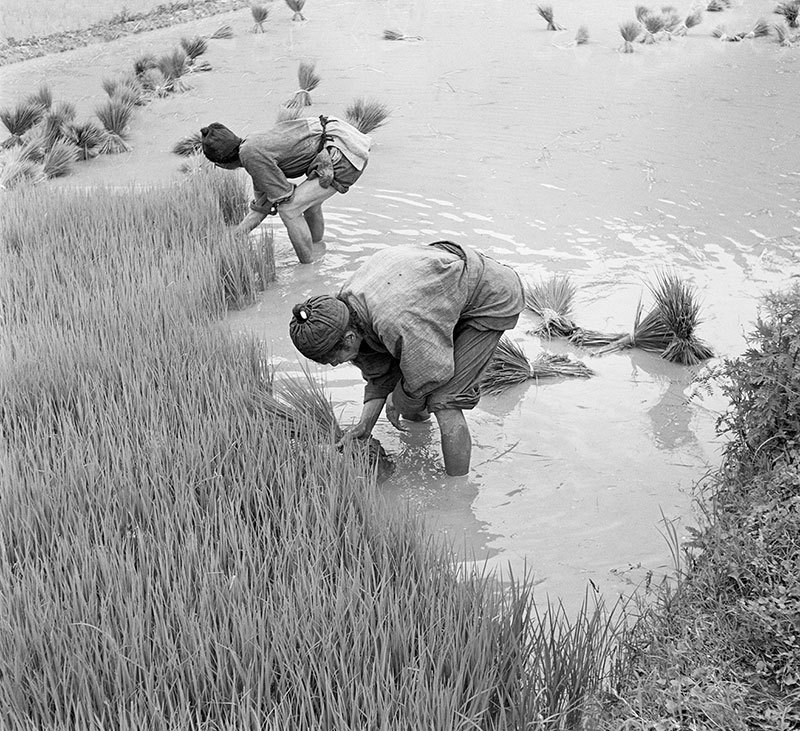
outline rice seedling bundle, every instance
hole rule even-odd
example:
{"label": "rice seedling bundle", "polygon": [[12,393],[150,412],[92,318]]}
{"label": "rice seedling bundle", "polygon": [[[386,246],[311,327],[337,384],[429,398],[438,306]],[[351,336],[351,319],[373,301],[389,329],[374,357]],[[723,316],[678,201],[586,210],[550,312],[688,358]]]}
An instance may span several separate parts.
{"label": "rice seedling bundle", "polygon": [[315,71],[316,62],[308,61],[301,61],[298,68],[298,79],[299,87],[287,104],[296,104],[306,106],[311,105],[311,101],[310,92],[314,90],[322,80]]}
{"label": "rice seedling bundle", "polygon": [[553,31],[564,30],[566,29],[554,21],[554,15],[552,5],[537,5],[536,7],[537,13],[547,22],[547,30]]}
{"label": "rice seedling bundle", "polygon": [[724,25],[720,25],[713,29],[712,36],[723,41],[734,42],[740,42],[746,39],[768,36],[770,32],[770,25],[763,19],[759,19],[751,30],[742,32],[732,35],[728,35]]}
{"label": "rice seedling bundle", "polygon": [[0,152],[0,190],[8,191],[24,185],[33,185],[46,179],[42,163],[29,157],[21,146]]}
{"label": "rice seedling bundle", "polygon": [[688,30],[699,25],[702,21],[702,10],[698,10],[686,16],[681,25],[680,25],[674,30],[673,35],[685,36]]}
{"label": "rice seedling bundle", "polygon": [[230,39],[234,37],[233,28],[229,25],[224,25],[219,28],[212,34],[211,34],[210,38],[215,39]]}
{"label": "rice seedling bundle", "polygon": [[113,96],[96,108],[95,113],[106,131],[106,135],[100,146],[100,153],[105,154],[115,154],[130,151],[131,147],[127,144],[129,124],[133,116],[134,106],[130,103]]}
{"label": "rice seedling bundle", "polygon": [[286,0],[287,5],[293,12],[292,21],[302,21],[306,20],[302,13],[303,8],[306,0]]}
{"label": "rice seedling bundle", "polygon": [[710,0],[705,9],[710,12],[720,12],[725,10],[731,6],[731,0]]}
{"label": "rice seedling bundle", "polygon": [[788,47],[792,47],[800,42],[800,34],[796,34],[792,35],[786,25],[782,23],[773,24],[773,30],[776,36],[776,40],[781,46]]}
{"label": "rice seedling bundle", "polygon": [[158,61],[158,68],[164,76],[169,91],[174,92],[182,92],[187,91],[190,87],[182,77],[188,72],[189,68],[186,54],[182,49],[178,48],[169,53],[162,55]]}
{"label": "rice seedling bundle", "polygon": [[202,142],[201,135],[198,131],[179,140],[172,148],[172,152],[178,155],[185,156],[193,155],[199,153],[202,149]]}
{"label": "rice seedling bundle", "polygon": [[344,115],[345,120],[364,134],[368,134],[384,124],[389,115],[389,109],[385,104],[375,99],[369,99],[362,97],[358,97],[351,101],[345,110]]}
{"label": "rice seedling bundle", "polygon": [[589,43],[589,31],[587,25],[580,25],[576,33],[575,41],[576,45],[583,45]]}
{"label": "rice seedling bundle", "polygon": [[48,178],[61,177],[69,174],[72,170],[74,163],[80,159],[81,155],[81,150],[73,142],[63,139],[59,139],[54,142],[45,154],[42,162],[44,174]]}
{"label": "rice seedling bundle", "polygon": [[28,100],[20,103],[13,107],[0,109],[0,119],[11,135],[0,146],[0,150],[22,144],[22,136],[29,130],[41,121],[46,111],[45,107],[39,103]]}
{"label": "rice seedling bundle", "polygon": [[412,36],[406,35],[399,31],[392,29],[385,29],[383,32],[383,39],[393,41],[417,41],[422,40],[422,36]]}
{"label": "rice seedling bundle", "polygon": [[171,85],[162,72],[157,68],[152,68],[147,70],[137,77],[144,91],[157,97],[161,98],[169,94]]}
{"label": "rice seedling bundle", "polygon": [[42,132],[48,148],[58,141],[66,138],[69,125],[76,118],[76,107],[71,103],[62,101],[52,106],[45,114],[41,122]]}
{"label": "rice seedling bundle", "polygon": [[635,17],[639,22],[643,22],[645,17],[652,14],[652,10],[648,7],[643,5],[635,5]]}
{"label": "rice seedling bundle", "polygon": [[789,28],[798,28],[800,25],[799,15],[800,17],[800,0],[790,0],[787,2],[782,2],[777,5],[774,12],[783,16]]}
{"label": "rice seedling bundle", "polygon": [[70,124],[67,130],[67,138],[78,147],[80,159],[87,160],[92,158],[98,155],[106,133],[104,129],[93,121],[90,120],[78,123],[74,122]]}
{"label": "rice seedling bundle", "polygon": [[657,275],[655,283],[648,286],[655,300],[653,308],[642,317],[642,304],[638,306],[632,333],[625,336],[598,352],[602,354],[625,348],[636,348],[655,353],[670,361],[687,365],[694,365],[713,356],[711,348],[696,336],[695,331],[700,322],[699,314],[700,308],[694,288],[674,274],[664,272]]}
{"label": "rice seedling bundle", "polygon": [[531,310],[540,318],[541,322],[533,332],[548,337],[567,337],[577,328],[571,317],[576,290],[575,286],[567,275],[554,275],[538,282],[524,281],[523,286],[526,307]]}
{"label": "rice seedling bundle", "polygon": [[192,37],[184,37],[180,39],[180,44],[188,59],[192,62],[207,51],[208,47],[208,43],[206,39],[201,36],[194,36]]}
{"label": "rice seedling bundle", "polygon": [[270,10],[268,6],[260,4],[253,4],[251,7],[251,12],[254,22],[252,30],[253,33],[264,33],[264,28],[263,23],[267,20]]}
{"label": "rice seedling bundle", "polygon": [[102,82],[102,87],[109,97],[115,97],[123,101],[132,105],[141,106],[147,104],[147,96],[146,91],[139,77],[135,76],[128,76],[120,79],[104,78]]}
{"label": "rice seedling bundle", "polygon": [[575,345],[580,347],[589,348],[600,347],[608,345],[618,340],[626,335],[626,333],[616,332],[618,333],[609,333],[577,327],[568,337],[568,340]]}
{"label": "rice seedling bundle", "polygon": [[47,109],[51,107],[53,100],[53,96],[50,87],[46,84],[41,84],[37,90],[26,98],[27,101],[33,104],[37,104]]}
{"label": "rice seedling bundle", "polygon": [[641,31],[641,25],[635,21],[629,21],[618,26],[624,42],[622,48],[623,53],[633,53],[634,49],[633,42],[635,42]]}
{"label": "rice seedling bundle", "polygon": [[134,67],[134,74],[138,77],[142,76],[147,70],[158,68],[158,60],[155,55],[151,53],[147,53],[139,56],[134,60],[133,69]]}
{"label": "rice seedling bundle", "polygon": [[537,380],[570,377],[587,378],[593,376],[593,371],[582,362],[566,354],[542,353],[531,361],[519,345],[504,335],[500,340],[491,361],[481,378],[481,392],[488,394],[497,394],[515,385],[532,380]]}
{"label": "rice seedling bundle", "polygon": [[640,43],[652,44],[657,41],[656,35],[665,30],[666,25],[666,21],[664,16],[660,14],[656,15],[652,14],[644,15],[642,22],[646,31],[639,40]]}

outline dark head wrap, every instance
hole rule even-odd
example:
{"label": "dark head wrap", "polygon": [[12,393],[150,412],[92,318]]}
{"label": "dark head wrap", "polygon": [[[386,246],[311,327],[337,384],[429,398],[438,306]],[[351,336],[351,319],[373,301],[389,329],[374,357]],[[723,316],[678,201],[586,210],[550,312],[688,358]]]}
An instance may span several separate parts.
{"label": "dark head wrap", "polygon": [[337,298],[327,295],[313,297],[293,307],[289,330],[290,336],[296,348],[307,358],[318,361],[328,354],[338,343],[348,328],[350,318],[349,311],[345,303]]}
{"label": "dark head wrap", "polygon": [[233,133],[229,128],[218,122],[215,122],[201,129],[202,149],[204,154],[212,163],[232,163],[238,161],[239,147],[243,140]]}

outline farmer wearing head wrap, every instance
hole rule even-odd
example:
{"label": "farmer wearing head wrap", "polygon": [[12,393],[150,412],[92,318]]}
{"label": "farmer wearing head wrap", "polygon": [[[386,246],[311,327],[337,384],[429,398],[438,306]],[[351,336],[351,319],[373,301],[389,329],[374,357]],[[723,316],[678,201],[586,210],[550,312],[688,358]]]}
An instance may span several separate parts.
{"label": "farmer wearing head wrap", "polygon": [[[237,227],[237,232],[248,233],[261,223],[267,215],[277,213],[283,221],[300,263],[311,263],[313,256],[314,245],[323,243],[324,221],[321,204],[337,192],[345,194],[362,173],[367,163],[371,138],[337,117],[318,117],[280,121],[271,131],[240,138],[223,124],[215,122],[201,129],[202,149],[205,156],[219,167],[229,169],[244,168],[252,178],[254,197],[248,214]],[[289,180],[305,177],[302,182],[294,183]]]}
{"label": "farmer wearing head wrap", "polygon": [[480,398],[479,381],[504,331],[514,327],[524,306],[522,285],[515,271],[471,248],[445,241],[425,246],[413,245],[394,246],[375,253],[353,273],[336,296],[315,296],[294,307],[288,331],[295,346],[308,359],[334,366],[350,361],[360,369],[365,380],[364,404],[360,420],[345,432],[343,440],[368,438],[385,404],[387,419],[400,430],[400,416],[416,422],[434,414],[439,424],[445,468],[449,475],[465,475],[469,470],[472,440],[462,411],[474,408]]}

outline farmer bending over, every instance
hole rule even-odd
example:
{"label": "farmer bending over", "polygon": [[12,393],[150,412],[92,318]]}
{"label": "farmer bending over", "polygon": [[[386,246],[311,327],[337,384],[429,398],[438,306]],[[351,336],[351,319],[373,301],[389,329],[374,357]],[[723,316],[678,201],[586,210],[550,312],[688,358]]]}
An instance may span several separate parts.
{"label": "farmer bending over", "polygon": [[516,271],[470,248],[449,242],[438,242],[428,245],[405,245],[386,248],[373,255],[353,273],[336,296],[315,296],[294,307],[289,329],[292,342],[306,358],[333,366],[350,361],[358,367],[366,381],[362,413],[358,422],[347,430],[342,440],[368,438],[385,404],[387,419],[401,431],[399,416],[412,421],[425,420],[433,412],[439,424],[445,468],[448,476],[464,475],[470,470],[471,436],[462,411],[473,408],[480,398],[479,381],[504,331],[513,328],[524,305],[522,287]]}
{"label": "farmer bending over", "polygon": [[[221,123],[215,122],[201,129],[203,153],[210,161],[225,169],[244,168],[252,178],[254,198],[250,205],[251,210],[236,228],[237,233],[249,233],[270,214],[279,214],[286,227],[290,240],[301,263],[311,263],[313,244],[321,244],[324,234],[324,221],[321,204],[336,192],[345,193],[361,175],[367,163],[371,139],[351,125],[334,117],[320,117],[280,121],[272,130],[242,139]],[[303,176],[307,179],[297,185],[289,181]]]}

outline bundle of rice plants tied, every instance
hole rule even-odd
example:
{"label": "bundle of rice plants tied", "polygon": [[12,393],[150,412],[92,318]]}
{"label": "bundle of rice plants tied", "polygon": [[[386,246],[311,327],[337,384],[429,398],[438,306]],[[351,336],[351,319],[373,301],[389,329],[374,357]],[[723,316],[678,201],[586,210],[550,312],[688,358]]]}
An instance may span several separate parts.
{"label": "bundle of rice plants tied", "polygon": [[635,21],[629,21],[618,26],[624,42],[622,48],[622,53],[634,53],[634,48],[633,43],[637,38],[641,31],[641,27],[639,23]]}
{"label": "bundle of rice plants tied", "polygon": [[759,19],[750,31],[745,31],[732,35],[728,35],[723,24],[718,26],[712,31],[712,36],[723,41],[732,42],[740,42],[746,39],[768,36],[770,32],[770,25],[763,19]]}
{"label": "bundle of rice plants tied", "polygon": [[319,84],[321,79],[315,71],[315,62],[307,61],[303,61],[299,63],[298,72],[298,78],[299,88],[294,93],[292,97],[286,104],[297,104],[303,106],[311,106],[311,101],[310,92],[314,90]]}
{"label": "bundle of rice plants tied", "polygon": [[94,112],[105,129],[106,134],[100,146],[100,153],[107,154],[115,154],[130,151],[130,147],[127,143],[129,125],[133,115],[134,106],[128,102],[117,98],[109,98],[105,103],[100,105]]}
{"label": "bundle of rice plants tied", "polygon": [[564,354],[540,353],[532,362],[519,345],[505,335],[500,340],[491,361],[481,377],[480,390],[486,394],[495,395],[513,386],[532,380],[569,377],[587,378],[594,374],[584,363]]}
{"label": "bundle of rice plants tied", "polygon": [[731,0],[710,0],[705,9],[709,12],[720,12],[730,7],[731,3]]}
{"label": "bundle of rice plants tied", "polygon": [[46,111],[45,107],[34,101],[26,100],[11,108],[0,109],[0,119],[11,134],[2,144],[0,148],[4,149],[22,144],[22,136],[41,121]]}
{"label": "bundle of rice plants tied", "polygon": [[68,134],[69,126],[74,120],[76,116],[76,111],[75,107],[72,103],[63,101],[52,106],[45,114],[41,122],[43,139],[46,149],[48,149],[59,140],[68,139]]}
{"label": "bundle of rice plants tied", "polygon": [[302,114],[305,107],[301,104],[296,102],[294,98],[291,100],[281,105],[276,116],[276,122],[288,121],[298,119]]}
{"label": "bundle of rice plants tied", "polygon": [[580,25],[576,33],[575,40],[575,45],[583,45],[589,43],[589,31],[587,25]]}
{"label": "bundle of rice plants tied", "polygon": [[575,345],[584,348],[592,348],[606,346],[618,340],[626,335],[626,333],[607,333],[578,327],[568,336],[568,340]]}
{"label": "bundle of rice plants tied", "polygon": [[179,48],[160,57],[158,61],[158,68],[164,76],[167,88],[171,92],[184,92],[191,88],[182,78],[188,71],[188,65],[186,53]]}
{"label": "bundle of rice plants tied", "polygon": [[652,11],[649,7],[642,5],[635,5],[635,16],[637,20],[641,23],[647,15],[651,15]]}
{"label": "bundle of rice plants tied", "polygon": [[384,124],[389,115],[389,108],[383,103],[374,99],[367,99],[363,97],[358,97],[351,101],[345,110],[344,115],[345,120],[364,134],[368,134]]}
{"label": "bundle of rice plants tied", "polygon": [[697,10],[686,17],[680,25],[673,31],[673,35],[681,36],[685,36],[688,30],[699,25],[702,21],[702,10]]}
{"label": "bundle of rice plants tied", "polygon": [[399,31],[392,29],[385,29],[383,32],[383,39],[393,41],[416,41],[423,40],[421,36],[412,36],[406,35]]}
{"label": "bundle of rice plants tied", "polygon": [[162,72],[157,68],[152,68],[147,70],[137,77],[145,93],[153,95],[160,98],[168,95],[170,91],[170,84]]}
{"label": "bundle of rice plants tied", "polygon": [[661,12],[665,25],[665,31],[669,34],[674,33],[678,27],[682,25],[683,21],[677,11],[677,9],[671,6],[664,6],[661,8]]}
{"label": "bundle of rice plants tied", "polygon": [[779,3],[773,12],[784,17],[788,27],[793,29],[800,27],[800,21],[797,16],[800,16],[800,0],[789,0],[789,1]]}
{"label": "bundle of rice plants tied", "polygon": [[287,5],[293,12],[292,21],[304,21],[307,19],[302,15],[302,10],[305,4],[305,0],[286,0]]}
{"label": "bundle of rice plants tied", "polygon": [[50,148],[45,154],[42,162],[44,175],[48,178],[61,177],[69,174],[72,170],[73,165],[81,156],[81,150],[73,143],[67,140],[59,139],[54,142]]}
{"label": "bundle of rice plants tied", "polygon": [[537,5],[536,8],[537,12],[547,23],[547,30],[552,31],[565,30],[565,28],[556,23],[555,24],[553,9],[551,5]]}
{"label": "bundle of rice plants tied", "polygon": [[694,288],[674,274],[665,272],[657,274],[655,283],[648,286],[654,298],[654,306],[643,318],[641,301],[637,308],[633,331],[601,350],[599,354],[614,352],[624,348],[636,348],[657,353],[666,360],[687,365],[693,365],[714,356],[709,346],[695,336],[695,331],[700,322],[699,315],[699,305]]}
{"label": "bundle of rice plants tied", "polygon": [[53,96],[50,87],[46,84],[41,84],[37,91],[27,97],[26,101],[39,105],[47,109],[51,107],[53,100]]}
{"label": "bundle of rice plants tied", "polygon": [[22,146],[0,153],[0,190],[12,190],[20,186],[28,184],[36,184],[46,179],[42,163],[30,158]]}
{"label": "bundle of rice plants tied", "polygon": [[181,47],[185,53],[190,63],[193,63],[196,59],[207,51],[208,47],[208,43],[206,39],[198,35],[199,36],[187,37],[182,37],[180,41]]}
{"label": "bundle of rice plants tied", "polygon": [[148,99],[145,88],[137,75],[133,75],[117,79],[104,78],[101,84],[102,87],[109,97],[117,97],[133,105],[142,106],[146,104]]}
{"label": "bundle of rice plants tied", "polygon": [[567,275],[554,275],[549,278],[535,283],[528,280],[524,281],[523,287],[525,306],[541,318],[541,323],[531,332],[547,337],[567,337],[577,328],[571,317],[576,288]]}
{"label": "bundle of rice plants tied", "polygon": [[660,14],[648,14],[643,17],[642,22],[646,32],[639,38],[639,43],[652,44],[658,40],[656,36],[666,29],[666,22],[664,16]]}
{"label": "bundle of rice plants tied", "polygon": [[134,74],[138,77],[142,76],[147,70],[158,68],[158,61],[154,54],[149,53],[138,56],[133,63]]}
{"label": "bundle of rice plants tied", "polygon": [[202,140],[200,132],[196,132],[179,140],[172,148],[172,152],[181,156],[190,156],[202,151]]}
{"label": "bundle of rice plants tied", "polygon": [[224,25],[220,27],[208,37],[212,39],[230,39],[234,37],[233,28],[229,25]]}
{"label": "bundle of rice plants tied", "polygon": [[781,23],[777,23],[773,25],[773,30],[775,34],[777,43],[784,47],[792,47],[800,42],[800,34],[796,34],[792,35],[786,25]]}
{"label": "bundle of rice plants tied", "polygon": [[79,158],[85,160],[91,159],[99,154],[101,145],[105,136],[105,130],[94,122],[90,120],[79,123],[72,123],[67,130],[67,137],[79,149]]}
{"label": "bundle of rice plants tied", "polygon": [[269,15],[269,7],[261,4],[251,4],[251,12],[254,22],[252,30],[253,33],[264,33],[265,31],[263,24],[267,19]]}

